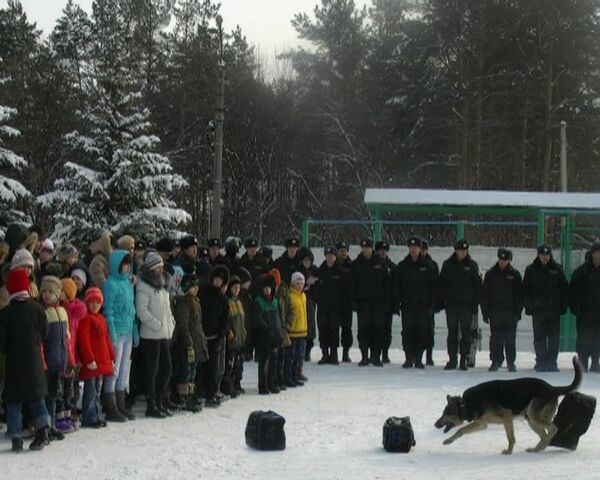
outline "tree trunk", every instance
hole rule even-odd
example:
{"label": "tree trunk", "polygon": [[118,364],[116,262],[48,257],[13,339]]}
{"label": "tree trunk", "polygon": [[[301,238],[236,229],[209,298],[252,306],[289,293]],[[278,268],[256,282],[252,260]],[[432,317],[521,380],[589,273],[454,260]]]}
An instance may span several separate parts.
{"label": "tree trunk", "polygon": [[545,128],[545,142],[542,177],[542,191],[549,191],[550,181],[550,172],[552,160],[552,129],[553,79],[553,62],[548,60],[547,70],[546,68],[545,89],[544,128]]}

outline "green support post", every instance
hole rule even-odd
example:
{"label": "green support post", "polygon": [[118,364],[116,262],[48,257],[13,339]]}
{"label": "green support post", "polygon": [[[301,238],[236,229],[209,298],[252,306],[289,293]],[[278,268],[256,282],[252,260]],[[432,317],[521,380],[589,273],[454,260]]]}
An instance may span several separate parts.
{"label": "green support post", "polygon": [[537,243],[538,245],[544,243],[546,235],[545,232],[546,232],[545,213],[543,210],[538,210],[537,215],[537,223],[538,221],[537,230]]}
{"label": "green support post", "polygon": [[457,237],[456,239],[457,241],[465,238],[465,225],[463,221],[457,221],[456,224],[456,233]]}
{"label": "green support post", "polygon": [[374,236],[376,242],[381,241],[383,237],[383,226],[381,222],[381,212],[380,208],[377,208],[375,212]]}
{"label": "green support post", "polygon": [[308,218],[303,220],[302,225],[302,246],[307,247],[309,246],[309,232],[311,219],[309,218]]}
{"label": "green support post", "polygon": [[[572,273],[572,249],[573,233],[575,224],[575,220],[572,212],[565,215],[564,227],[561,232],[561,244],[563,268],[568,280],[570,280]],[[561,351],[575,351],[576,343],[576,319],[569,310],[561,319],[560,348]]]}

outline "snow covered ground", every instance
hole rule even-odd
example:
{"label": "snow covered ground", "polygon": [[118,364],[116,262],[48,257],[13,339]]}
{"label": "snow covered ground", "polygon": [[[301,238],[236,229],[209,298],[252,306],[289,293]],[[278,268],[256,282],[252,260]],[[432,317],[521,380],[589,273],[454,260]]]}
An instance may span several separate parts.
{"label": "snow covered ground", "polygon": [[[401,351],[392,350],[392,365],[382,368],[342,365],[338,367],[307,364],[304,370],[311,380],[302,388],[290,389],[278,395],[258,396],[255,364],[246,364],[244,384],[247,394],[214,410],[206,410],[196,415],[185,413],[166,420],[151,420],[140,417],[137,421],[119,425],[112,424],[102,431],[83,430],[53,444],[41,453],[11,454],[8,440],[0,439],[0,475],[3,480],[44,478],[44,480],[147,479],[316,479],[533,479],[597,478],[600,471],[599,433],[597,417],[575,452],[550,448],[539,454],[526,453],[524,449],[537,443],[537,437],[521,419],[515,423],[516,445],[512,457],[499,454],[506,445],[504,429],[499,426],[462,438],[450,446],[442,446],[444,435],[433,427],[445,404],[445,394],[460,394],[467,387],[487,379],[536,375],[532,370],[533,354],[519,352],[517,360],[518,374],[488,373],[488,352],[479,352],[477,368],[466,372],[444,372],[445,352],[435,351],[436,366],[423,371],[401,369]],[[245,446],[244,431],[249,412],[272,409],[286,417],[287,450],[281,452],[256,452]],[[388,454],[381,448],[382,425],[388,416],[410,416],[415,430],[417,446],[408,454]],[[561,353],[559,361],[562,372],[537,375],[555,384],[569,384],[572,379],[571,354]],[[586,374],[580,391],[600,396],[600,374]]]}

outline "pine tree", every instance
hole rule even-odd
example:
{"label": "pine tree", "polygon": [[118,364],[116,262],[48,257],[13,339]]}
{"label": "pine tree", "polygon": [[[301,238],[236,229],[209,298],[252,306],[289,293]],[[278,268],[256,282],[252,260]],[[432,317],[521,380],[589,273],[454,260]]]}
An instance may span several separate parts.
{"label": "pine tree", "polygon": [[[25,217],[24,213],[17,208],[20,201],[31,195],[30,192],[15,178],[7,176],[10,172],[14,173],[27,165],[22,156],[18,155],[8,148],[7,140],[20,136],[20,131],[8,125],[8,121],[17,114],[17,110],[0,104],[0,201],[3,204],[0,210],[0,233],[3,235],[6,226],[15,221],[22,221]],[[0,69],[0,85],[4,84],[8,78],[3,76]],[[2,60],[0,57],[0,68],[2,65]]]}
{"label": "pine tree", "polygon": [[132,30],[125,16],[126,5],[118,0],[97,0],[93,6],[92,84],[96,88],[90,93],[92,108],[82,115],[83,132],[75,131],[65,137],[66,144],[71,150],[79,153],[78,160],[65,164],[65,175],[55,183],[55,191],[40,199],[53,207],[56,224],[56,237],[67,237],[80,244],[90,239],[102,228],[139,235],[160,234],[177,229],[178,225],[189,221],[189,216],[185,211],[178,209],[171,199],[173,192],[187,186],[182,176],[173,174],[169,159],[155,151],[160,139],[150,133],[149,110],[143,106],[137,58],[131,48]]}

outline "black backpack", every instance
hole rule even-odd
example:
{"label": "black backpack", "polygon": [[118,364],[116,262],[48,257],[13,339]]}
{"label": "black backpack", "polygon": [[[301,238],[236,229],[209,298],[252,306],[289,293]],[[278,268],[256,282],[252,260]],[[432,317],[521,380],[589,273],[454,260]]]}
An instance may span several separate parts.
{"label": "black backpack", "polygon": [[397,452],[408,453],[412,447],[416,445],[414,437],[414,432],[410,421],[410,417],[390,417],[385,421],[383,428],[383,446],[386,451],[391,452]]}
{"label": "black backpack", "polygon": [[559,430],[552,439],[549,445],[576,451],[579,439],[588,429],[594,415],[596,404],[596,398],[592,396],[583,394],[578,392],[573,392],[566,395],[560,404],[556,415],[553,422]]}
{"label": "black backpack", "polygon": [[250,414],[245,432],[246,444],[250,447],[259,450],[273,451],[274,450],[284,450],[286,446],[286,439],[284,430],[285,418],[272,411],[255,411]]}

